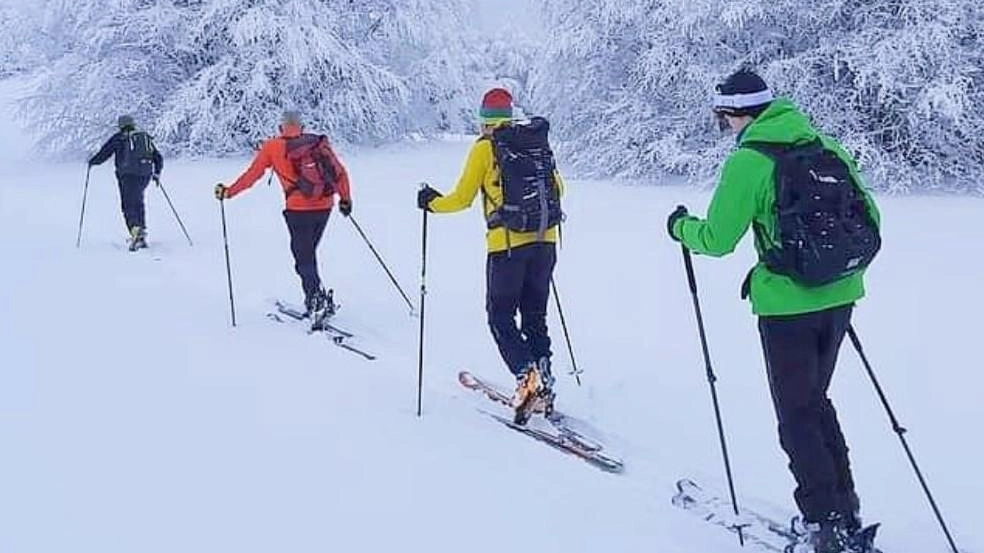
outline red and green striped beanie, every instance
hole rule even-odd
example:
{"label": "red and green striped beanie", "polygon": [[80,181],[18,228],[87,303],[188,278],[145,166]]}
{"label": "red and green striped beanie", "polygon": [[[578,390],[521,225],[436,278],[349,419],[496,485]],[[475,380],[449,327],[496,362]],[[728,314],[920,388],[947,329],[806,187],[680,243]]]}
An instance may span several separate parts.
{"label": "red and green striped beanie", "polygon": [[481,121],[485,125],[497,125],[511,120],[513,115],[512,96],[508,91],[502,88],[494,88],[486,92],[483,97],[479,113]]}

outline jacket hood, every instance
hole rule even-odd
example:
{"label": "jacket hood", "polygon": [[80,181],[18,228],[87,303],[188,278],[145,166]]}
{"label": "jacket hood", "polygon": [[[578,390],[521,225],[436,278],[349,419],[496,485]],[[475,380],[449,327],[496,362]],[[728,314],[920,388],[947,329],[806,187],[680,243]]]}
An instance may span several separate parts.
{"label": "jacket hood", "polygon": [[759,142],[784,143],[788,144],[813,141],[819,136],[808,117],[800,111],[792,101],[786,98],[778,98],[743,131],[739,138],[739,146],[748,142]]}

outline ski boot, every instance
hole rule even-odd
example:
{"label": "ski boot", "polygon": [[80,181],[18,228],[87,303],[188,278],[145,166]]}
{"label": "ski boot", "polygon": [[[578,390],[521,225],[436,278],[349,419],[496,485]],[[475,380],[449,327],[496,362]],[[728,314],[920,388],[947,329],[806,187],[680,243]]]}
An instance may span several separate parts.
{"label": "ski boot", "polygon": [[146,232],[144,228],[136,225],[130,228],[130,237],[128,247],[129,251],[133,252],[139,249],[146,248],[148,247],[146,241]]}
{"label": "ski boot", "polygon": [[537,364],[542,386],[538,396],[538,404],[536,410],[542,412],[546,418],[550,419],[553,414],[554,410],[555,393],[553,387],[555,380],[552,374],[551,365],[551,360],[547,357],[541,357]]}
{"label": "ski boot", "polygon": [[319,289],[305,299],[306,316],[311,322],[311,331],[324,330],[324,323],[335,314],[336,308],[333,298],[333,290],[325,291],[323,287],[319,287]]}
{"label": "ski boot", "polygon": [[517,387],[511,402],[514,409],[514,423],[520,425],[525,425],[533,413],[543,388],[541,378],[535,362],[531,362],[517,378]]}
{"label": "ski boot", "polygon": [[826,519],[820,522],[804,522],[798,517],[794,518],[791,525],[792,532],[799,537],[798,541],[786,548],[785,553],[871,553],[875,551],[873,543],[879,525],[877,524],[862,528],[861,524],[856,516],[844,516],[838,513],[831,513]]}

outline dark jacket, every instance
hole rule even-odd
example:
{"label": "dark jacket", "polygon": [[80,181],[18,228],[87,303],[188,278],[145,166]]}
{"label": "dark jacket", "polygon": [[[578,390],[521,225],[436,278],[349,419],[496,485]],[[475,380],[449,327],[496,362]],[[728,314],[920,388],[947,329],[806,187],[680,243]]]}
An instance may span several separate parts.
{"label": "dark jacket", "polygon": [[[135,174],[124,166],[125,161],[123,153],[125,153],[126,141],[131,139],[132,135],[144,132],[135,130],[125,131],[121,130],[110,137],[100,150],[89,161],[89,165],[99,165],[107,161],[110,156],[114,156],[117,175],[122,175]],[[163,157],[151,140],[153,151],[153,176],[159,176],[163,168]],[[143,174],[139,176],[147,176],[149,175]]]}

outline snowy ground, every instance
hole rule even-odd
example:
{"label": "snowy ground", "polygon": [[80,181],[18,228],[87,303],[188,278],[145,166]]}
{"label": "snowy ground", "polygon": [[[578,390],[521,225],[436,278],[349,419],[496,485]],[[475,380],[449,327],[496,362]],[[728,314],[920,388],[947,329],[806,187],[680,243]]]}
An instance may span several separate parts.
{"label": "snowy ground", "polygon": [[[424,417],[415,418],[417,321],[409,312],[348,221],[333,218],[321,250],[323,272],[345,307],[340,319],[381,357],[371,364],[315,338],[265,320],[270,299],[298,297],[282,220],[280,191],[264,183],[227,205],[239,327],[230,329],[219,211],[210,188],[237,175],[247,161],[168,162],[164,182],[196,243],[189,248],[157,190],[147,192],[152,251],[132,254],[122,250],[123,230],[111,168],[104,166],[92,174],[82,249],[74,248],[84,163],[50,166],[24,161],[26,140],[6,124],[0,176],[0,360],[0,553],[161,553],[367,551],[656,551],[663,553],[740,551],[734,539],[668,504],[676,478],[690,475],[724,489],[713,419],[679,248],[665,238],[664,215],[678,202],[702,213],[709,195],[679,188],[625,187],[603,182],[571,182],[568,224],[557,277],[585,385],[560,377],[559,407],[591,422],[626,461],[625,475],[608,475],[480,418],[473,406],[490,406],[459,388],[454,377],[460,367],[507,382],[483,320],[484,255],[481,217],[472,213],[431,219]],[[984,552],[978,499],[984,495],[980,358],[975,347],[984,305],[980,251],[984,201],[968,198],[882,198],[886,247],[869,277],[870,296],[857,309],[856,325],[962,549]],[[736,293],[753,254],[748,244],[727,260],[697,259],[696,266],[739,491],[745,500],[790,511],[792,482],[777,442],[753,317]],[[879,546],[889,553],[943,553],[947,548],[854,352],[845,348],[833,391],[850,444],[866,517],[885,523]],[[342,153],[353,178],[356,217],[414,299],[419,276],[420,212],[414,208],[415,183],[426,179],[445,190],[452,184],[469,145],[466,141]],[[560,371],[569,368],[555,314],[551,314]]]}

